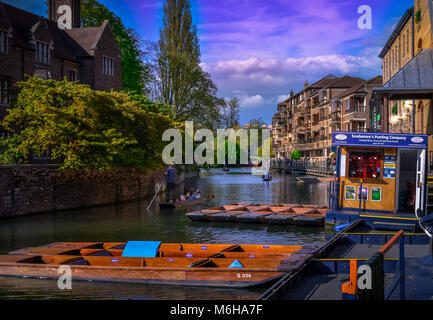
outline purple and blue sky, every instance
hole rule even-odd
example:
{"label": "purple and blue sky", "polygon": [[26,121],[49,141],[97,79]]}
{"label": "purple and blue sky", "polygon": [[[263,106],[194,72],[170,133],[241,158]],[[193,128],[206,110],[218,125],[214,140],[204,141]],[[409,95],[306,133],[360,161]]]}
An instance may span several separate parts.
{"label": "purple and blue sky", "polygon": [[[311,83],[330,73],[341,76],[346,74],[367,79],[381,74],[381,62],[378,55],[392,31],[405,11],[414,4],[414,0],[232,0],[191,0],[193,21],[197,25],[202,53],[202,61],[204,69],[209,72],[219,88],[219,96],[227,98],[238,96],[241,102],[241,122],[245,123],[254,118],[260,117],[270,123],[278,103],[284,100],[292,88],[296,92],[302,89],[306,79]],[[158,40],[162,17],[162,0],[98,0],[121,17],[125,25],[135,29],[142,39],[154,41]],[[5,2],[46,17],[46,8],[43,0],[2,0]],[[372,8],[373,22],[373,30],[360,30],[357,23],[360,16],[357,12],[360,5],[368,5]]]}

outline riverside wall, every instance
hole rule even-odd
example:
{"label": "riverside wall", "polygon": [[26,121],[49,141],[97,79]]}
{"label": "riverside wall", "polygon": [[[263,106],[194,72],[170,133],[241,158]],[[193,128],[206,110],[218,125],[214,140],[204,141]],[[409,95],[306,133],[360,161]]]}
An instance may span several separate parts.
{"label": "riverside wall", "polygon": [[[96,206],[100,206],[153,197],[162,182],[161,192],[165,191],[165,178],[163,170],[150,171],[144,174],[138,171],[127,169],[121,169],[108,173],[89,173],[66,171],[59,171],[58,165],[16,165],[12,166],[0,166],[0,218],[20,216],[40,213],[74,209]],[[198,172],[189,172],[178,175],[178,185],[184,188],[194,188],[198,176]]]}

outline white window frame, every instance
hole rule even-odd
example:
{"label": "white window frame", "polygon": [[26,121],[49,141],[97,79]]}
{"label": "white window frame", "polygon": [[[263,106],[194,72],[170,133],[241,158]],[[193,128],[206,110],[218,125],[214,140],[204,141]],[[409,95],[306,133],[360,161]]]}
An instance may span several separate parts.
{"label": "white window frame", "polygon": [[[104,75],[110,76],[114,76],[114,59],[110,57],[106,56],[103,56],[102,67],[102,71]],[[109,62],[108,64],[106,63]]]}
{"label": "white window frame", "polygon": [[50,64],[51,62],[51,54],[50,45],[44,42],[38,41],[36,41],[35,56],[36,62],[46,64]]}
{"label": "white window frame", "polygon": [[[75,69],[71,68],[72,69],[69,69],[68,77],[71,82],[77,81],[79,80],[78,71],[79,70]],[[76,79],[71,79],[70,74],[71,76],[71,71],[74,74],[75,78]]]}

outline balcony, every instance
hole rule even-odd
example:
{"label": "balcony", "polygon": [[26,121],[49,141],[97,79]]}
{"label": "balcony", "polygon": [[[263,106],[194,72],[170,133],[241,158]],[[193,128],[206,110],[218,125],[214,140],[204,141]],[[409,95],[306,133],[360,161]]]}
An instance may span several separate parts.
{"label": "balcony", "polygon": [[333,113],[331,116],[332,123],[340,123],[341,121],[341,117],[339,113]]}
{"label": "balcony", "polygon": [[305,126],[297,126],[295,131],[298,133],[305,133]]}

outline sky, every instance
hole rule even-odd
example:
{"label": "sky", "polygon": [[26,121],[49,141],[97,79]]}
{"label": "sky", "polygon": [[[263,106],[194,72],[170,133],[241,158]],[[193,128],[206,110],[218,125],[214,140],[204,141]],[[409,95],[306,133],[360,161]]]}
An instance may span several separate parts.
{"label": "sky", "polygon": [[[270,124],[273,115],[277,110],[277,105],[288,97],[290,90],[297,92],[302,90],[305,81],[312,83],[331,73],[337,76],[349,75],[366,79],[381,75],[381,60],[378,55],[403,14],[406,10],[414,5],[414,0],[233,0],[191,0],[193,23],[197,26],[202,56],[202,68],[209,73],[218,87],[218,96],[226,98],[239,97],[241,104],[240,121],[245,123],[254,118],[260,118]],[[119,16],[127,27],[134,28],[143,40],[158,41],[162,19],[162,10],[163,0],[98,0]],[[46,16],[45,0],[1,0],[39,15]],[[370,6],[372,13],[372,29],[358,29],[358,21],[362,14],[358,14],[358,8],[363,5]]]}

